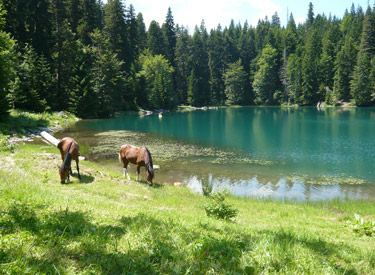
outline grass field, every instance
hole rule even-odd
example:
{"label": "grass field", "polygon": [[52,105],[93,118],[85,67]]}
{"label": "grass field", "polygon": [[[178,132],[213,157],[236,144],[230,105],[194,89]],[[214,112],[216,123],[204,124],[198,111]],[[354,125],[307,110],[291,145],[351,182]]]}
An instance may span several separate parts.
{"label": "grass field", "polygon": [[161,183],[151,188],[144,182],[126,181],[120,173],[105,169],[97,164],[86,161],[80,163],[82,182],[75,176],[70,184],[60,185],[57,166],[61,161],[58,150],[52,146],[37,144],[26,144],[7,150],[0,150],[0,274],[272,274],[375,274],[375,236],[353,231],[348,222],[354,224],[354,214],[358,214],[368,221],[375,220],[375,205],[373,201],[282,202],[227,197],[225,201],[239,211],[233,222],[207,217],[203,207],[210,198],[191,193],[187,188],[166,186]]}

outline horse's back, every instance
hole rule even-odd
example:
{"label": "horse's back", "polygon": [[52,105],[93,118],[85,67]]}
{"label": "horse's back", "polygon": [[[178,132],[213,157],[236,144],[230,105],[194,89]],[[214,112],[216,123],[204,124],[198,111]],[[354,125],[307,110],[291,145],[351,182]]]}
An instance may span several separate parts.
{"label": "horse's back", "polygon": [[58,144],[58,146],[57,146],[60,150],[62,154],[65,153],[69,146],[71,144],[69,152],[75,160],[76,157],[78,160],[79,152],[79,146],[78,144],[73,138],[69,137],[64,137]]}
{"label": "horse's back", "polygon": [[140,151],[140,147],[138,147],[128,144],[124,144],[126,145],[121,146],[120,151],[120,157],[134,164],[137,164],[139,161],[139,156],[138,158]]}

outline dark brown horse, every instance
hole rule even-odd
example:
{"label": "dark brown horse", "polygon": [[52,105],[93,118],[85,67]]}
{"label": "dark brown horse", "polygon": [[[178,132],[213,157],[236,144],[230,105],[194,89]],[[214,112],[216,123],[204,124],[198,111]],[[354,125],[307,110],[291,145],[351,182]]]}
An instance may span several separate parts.
{"label": "dark brown horse", "polygon": [[146,147],[138,147],[131,145],[126,144],[120,148],[119,157],[120,162],[123,164],[123,168],[124,176],[127,176],[128,180],[130,178],[128,174],[127,167],[129,162],[133,164],[137,165],[137,169],[136,178],[137,182],[139,175],[141,166],[145,166],[146,170],[147,181],[149,185],[153,185],[152,181],[154,176],[153,164],[151,154]]}
{"label": "dark brown horse", "polygon": [[58,143],[57,147],[59,148],[63,162],[59,169],[59,172],[62,185],[63,183],[64,185],[65,181],[66,178],[68,183],[70,180],[69,172],[71,176],[72,174],[71,163],[72,159],[75,160],[79,178],[81,181],[81,177],[79,171],[79,146],[78,144],[73,138],[69,137],[65,137]]}

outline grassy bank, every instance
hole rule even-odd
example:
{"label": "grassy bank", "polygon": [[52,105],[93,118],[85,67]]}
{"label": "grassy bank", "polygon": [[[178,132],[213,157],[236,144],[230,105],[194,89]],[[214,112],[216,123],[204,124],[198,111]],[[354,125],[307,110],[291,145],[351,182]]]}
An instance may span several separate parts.
{"label": "grassy bank", "polygon": [[0,123],[0,134],[5,135],[12,135],[21,136],[27,134],[31,131],[33,131],[38,128],[45,127],[64,127],[74,122],[78,119],[73,115],[66,112],[59,114],[58,112],[48,113],[34,113],[16,110],[12,110],[9,117],[6,121]]}
{"label": "grassy bank", "polygon": [[125,180],[121,174],[105,169],[92,162],[81,162],[82,182],[74,176],[71,184],[61,186],[56,167],[61,161],[56,148],[47,145],[27,144],[17,146],[12,153],[6,150],[0,153],[0,274],[180,274],[255,274],[264,273],[375,274],[375,236],[354,232],[347,222],[354,223],[354,214],[358,213],[366,220],[375,219],[375,206],[373,202],[342,202],[338,201],[309,203],[280,202],[243,199],[230,197],[225,200],[239,211],[234,222],[222,221],[206,216],[203,206],[210,199],[191,193],[188,189],[169,186],[148,187],[146,183]]}

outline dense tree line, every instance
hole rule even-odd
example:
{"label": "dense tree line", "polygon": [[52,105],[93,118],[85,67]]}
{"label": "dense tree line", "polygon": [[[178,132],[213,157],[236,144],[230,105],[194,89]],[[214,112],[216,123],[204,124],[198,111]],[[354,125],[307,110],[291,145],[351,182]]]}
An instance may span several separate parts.
{"label": "dense tree line", "polygon": [[286,27],[281,26],[277,12],[270,20],[266,17],[254,27],[246,23],[236,25],[233,20],[228,27],[207,30],[204,21],[190,34],[186,28],[175,24],[171,9],[168,9],[165,21],[161,24],[152,20],[147,30],[141,13],[136,14],[132,5],[128,6],[122,0],[110,0],[105,4],[98,0],[2,0],[0,18],[0,117],[4,118],[10,107],[34,111],[67,110],[81,117],[106,117],[120,111],[140,108],[175,108],[179,103],[200,106],[212,104],[269,105],[289,104],[312,105],[321,100],[333,105],[350,101],[359,106],[375,105],[375,8],[368,7],[366,11],[352,5],[350,11],[346,11],[342,19],[324,15],[315,15],[311,2],[308,8],[306,22],[297,25],[291,13]]}

